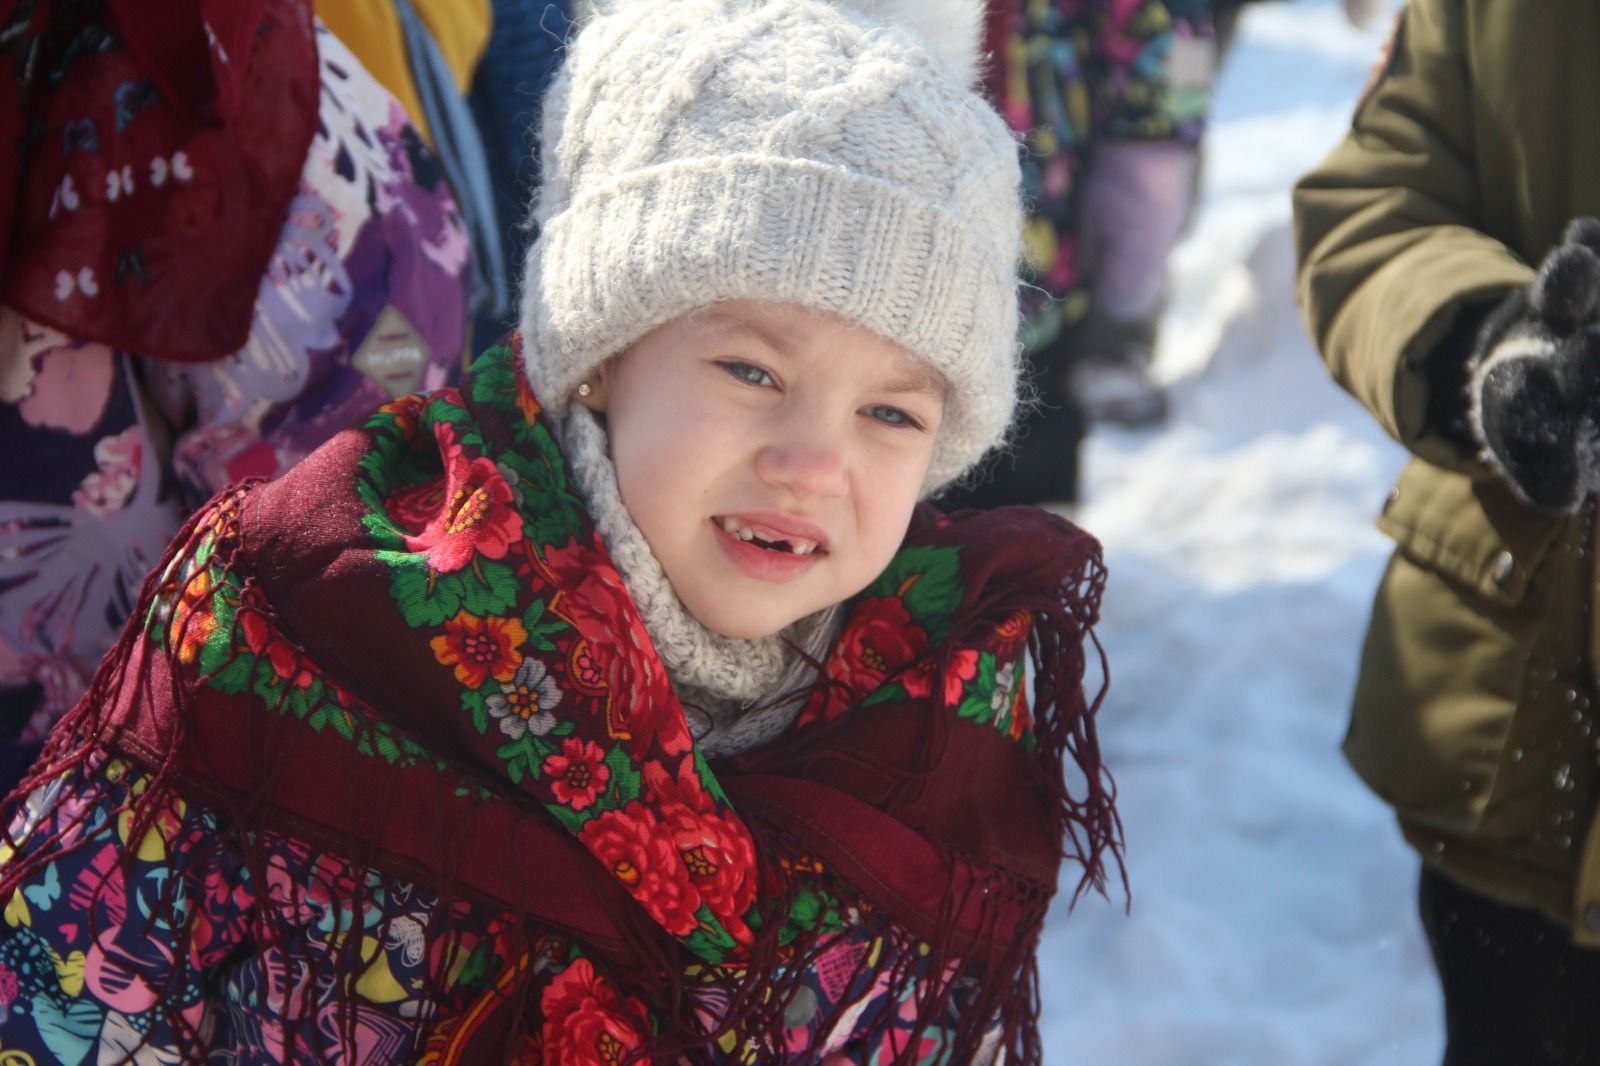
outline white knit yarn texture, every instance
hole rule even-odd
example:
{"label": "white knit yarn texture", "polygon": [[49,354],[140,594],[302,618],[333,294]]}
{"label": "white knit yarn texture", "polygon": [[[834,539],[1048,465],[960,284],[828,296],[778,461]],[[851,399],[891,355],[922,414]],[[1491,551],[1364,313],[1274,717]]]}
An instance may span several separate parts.
{"label": "white knit yarn texture", "polygon": [[562,424],[563,448],[577,488],[587,504],[592,519],[637,608],[659,656],[673,681],[731,700],[749,703],[773,692],[785,671],[789,655],[780,635],[757,640],[734,640],[706,628],[688,612],[622,501],[614,467],[607,454],[607,435],[594,416],[580,405],[572,405]]}
{"label": "white knit yarn texture", "polygon": [[611,0],[575,38],[545,99],[541,147],[544,176],[536,212],[542,231],[527,257],[521,317],[528,373],[540,398],[559,419],[580,379],[648,331],[690,311],[730,298],[790,302],[838,315],[899,343],[943,373],[952,388],[926,491],[957,477],[1002,439],[1015,407],[1019,372],[1016,287],[1022,220],[1016,143],[1002,120],[968,84],[968,75],[915,32],[848,5],[805,0]]}

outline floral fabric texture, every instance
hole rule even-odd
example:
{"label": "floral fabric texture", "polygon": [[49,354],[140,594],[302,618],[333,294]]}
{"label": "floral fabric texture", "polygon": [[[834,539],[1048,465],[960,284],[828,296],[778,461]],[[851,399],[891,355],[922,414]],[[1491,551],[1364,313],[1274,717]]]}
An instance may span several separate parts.
{"label": "floral fabric texture", "polygon": [[[0,862],[0,993],[12,986],[0,1047],[42,1060],[82,1061],[94,1045],[143,1061],[472,1062],[618,1063],[633,1049],[685,1048],[690,1061],[922,1063],[1038,1059],[1033,952],[1065,846],[1091,881],[1117,837],[1082,695],[1083,641],[1102,579],[1092,541],[1045,514],[1022,509],[955,520],[926,513],[886,572],[853,605],[799,726],[767,749],[711,764],[697,750],[651,640],[570,485],[564,461],[520,372],[521,351],[488,351],[461,387],[395,400],[278,481],[225,493],[176,540],[90,697],[58,726],[39,768],[7,807],[16,851]],[[1060,782],[1062,753],[1077,757],[1089,791],[1072,798]],[[1018,662],[1033,646],[1040,700],[1031,710]]]}
{"label": "floral fabric texture", "polygon": [[1088,283],[1079,256],[1081,191],[1097,145],[1106,141],[1164,142],[1194,147],[1199,141],[1210,102],[1211,24],[1205,0],[1008,0],[990,36],[998,58],[990,85],[997,107],[1025,142],[1022,163],[1025,200],[1031,207],[1025,238],[1025,275],[1032,285],[1023,290],[1029,349],[1044,346],[1087,313]]}
{"label": "floral fabric texture", "polygon": [[[466,338],[467,243],[449,188],[409,120],[336,39],[318,27],[321,111],[295,194],[258,292],[248,340],[240,351],[216,361],[178,364],[73,337],[0,305],[0,450],[29,461],[3,464],[0,489],[0,744],[33,747],[84,691],[95,665],[114,640],[143,578],[192,507],[236,478],[277,476],[329,437],[387,399],[444,384],[458,369]],[[175,158],[165,164],[168,182],[194,179],[200,162]],[[83,152],[111,152],[110,131]],[[125,115],[134,130],[144,113],[136,107]]]}

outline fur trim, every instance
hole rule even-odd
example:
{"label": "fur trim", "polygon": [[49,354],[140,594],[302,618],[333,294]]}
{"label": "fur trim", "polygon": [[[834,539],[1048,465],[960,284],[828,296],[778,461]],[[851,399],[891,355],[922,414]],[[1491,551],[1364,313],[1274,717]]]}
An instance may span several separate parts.
{"label": "fur trim", "polygon": [[1468,422],[1474,440],[1479,446],[1479,457],[1515,486],[1515,479],[1504,466],[1488,444],[1482,404],[1484,382],[1491,370],[1514,360],[1525,359],[1553,361],[1557,351],[1556,342],[1547,336],[1527,333],[1505,338],[1472,368],[1467,387],[1468,409]]}
{"label": "fur trim", "polygon": [[[1587,495],[1600,487],[1599,456],[1591,443],[1596,437],[1593,420],[1575,410],[1567,393],[1571,389],[1569,352],[1549,334],[1520,332],[1500,341],[1472,371],[1468,392],[1468,416],[1471,430],[1479,446],[1479,458],[1526,503],[1556,513],[1572,513]],[[1486,404],[1492,392],[1495,403]]]}
{"label": "fur trim", "polygon": [[1600,256],[1585,245],[1574,243],[1560,246],[1547,257],[1531,290],[1531,299],[1534,310],[1553,333],[1564,336],[1574,332],[1582,325],[1592,319],[1600,308]]}

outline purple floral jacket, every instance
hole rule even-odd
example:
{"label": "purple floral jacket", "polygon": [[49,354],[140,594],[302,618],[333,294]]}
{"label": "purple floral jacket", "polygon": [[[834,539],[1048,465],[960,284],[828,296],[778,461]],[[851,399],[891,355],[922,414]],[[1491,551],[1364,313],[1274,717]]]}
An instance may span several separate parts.
{"label": "purple floral jacket", "polygon": [[398,104],[335,37],[318,25],[321,101],[318,126],[275,253],[261,282],[248,344],[229,358],[198,366],[164,363],[63,335],[0,305],[0,454],[25,460],[0,463],[0,790],[15,781],[54,720],[76,701],[121,625],[138,585],[192,507],[241,476],[277,476],[352,420],[394,397],[443,385],[455,375],[466,349],[470,246],[440,166]]}

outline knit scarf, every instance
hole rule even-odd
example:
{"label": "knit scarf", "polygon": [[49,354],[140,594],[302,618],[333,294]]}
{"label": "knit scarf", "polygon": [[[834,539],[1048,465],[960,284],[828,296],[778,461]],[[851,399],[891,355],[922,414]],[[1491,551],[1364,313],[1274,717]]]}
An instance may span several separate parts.
{"label": "knit scarf", "polygon": [[[660,656],[571,483],[569,470],[509,347],[489,350],[456,389],[400,399],[327,444],[279,481],[228,491],[193,518],[149,580],[123,638],[1,814],[11,824],[26,793],[87,760],[115,754],[153,775],[131,806],[126,840],[139,840],[173,799],[210,806],[252,869],[265,869],[260,830],[288,833],[347,860],[510,915],[532,954],[553,930],[614,976],[620,1002],[645,1004],[654,1022],[621,1046],[637,1056],[706,1062],[733,1045],[758,1062],[777,1056],[794,975],[844,922],[890,925],[920,941],[931,980],[916,985],[919,1025],[944,1019],[957,976],[978,993],[949,1039],[949,1061],[968,1061],[996,1017],[1008,1063],[1038,1063],[1036,946],[1063,856],[1078,864],[1077,891],[1105,885],[1105,854],[1119,855],[1120,836],[1082,682],[1103,576],[1096,543],[1060,519],[1026,508],[949,517],[924,509],[888,569],[851,604],[798,722],[780,741],[714,765],[695,747]],[[432,1020],[432,1062],[501,1062],[535,1038],[524,978],[531,967],[513,967],[474,1010]],[[722,1018],[713,1032],[685,1006],[685,977],[721,985]],[[856,979],[912,987],[916,974],[863,956]],[[49,846],[0,870],[0,900],[25,879]],[[1031,650],[1033,709],[1018,659]],[[1076,760],[1075,790],[1065,784],[1066,757]],[[368,902],[350,885],[352,914]]]}

